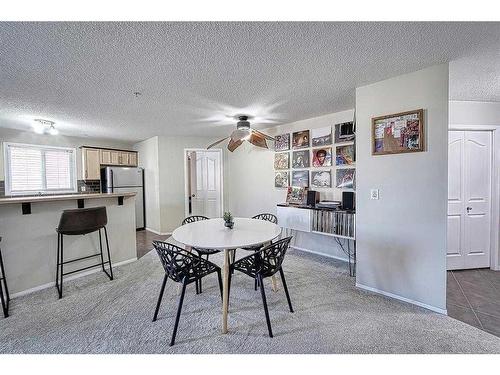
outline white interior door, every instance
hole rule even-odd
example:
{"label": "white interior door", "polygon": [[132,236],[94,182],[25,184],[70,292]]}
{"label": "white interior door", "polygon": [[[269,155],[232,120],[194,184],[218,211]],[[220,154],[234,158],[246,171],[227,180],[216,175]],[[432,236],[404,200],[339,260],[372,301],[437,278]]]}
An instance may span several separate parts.
{"label": "white interior door", "polygon": [[191,197],[191,211],[190,215],[202,215],[213,218],[222,216],[221,174],[221,156],[219,151],[197,151],[191,153],[191,171],[190,175]]}
{"label": "white interior door", "polygon": [[449,131],[448,173],[448,236],[447,269],[458,269],[490,267],[491,195],[491,132],[485,131]]}

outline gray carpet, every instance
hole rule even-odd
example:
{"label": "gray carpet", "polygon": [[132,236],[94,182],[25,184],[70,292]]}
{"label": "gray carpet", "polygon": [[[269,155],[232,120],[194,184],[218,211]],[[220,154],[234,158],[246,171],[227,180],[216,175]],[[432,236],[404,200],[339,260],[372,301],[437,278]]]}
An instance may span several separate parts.
{"label": "gray carpet", "polygon": [[[290,250],[285,261],[284,267],[295,313],[289,313],[283,290],[267,293],[271,319],[275,336],[269,339],[259,292],[253,291],[253,280],[242,274],[235,274],[231,292],[229,321],[230,333],[221,335],[221,303],[215,274],[205,278],[203,295],[194,295],[194,285],[188,286],[175,347],[169,347],[177,303],[176,286],[172,281],[167,282],[163,305],[156,323],[151,322],[163,272],[156,253],[152,251],[136,262],[115,269],[115,281],[109,281],[101,272],[66,283],[65,296],[61,301],[57,299],[55,287],[12,300],[11,318],[0,319],[0,352],[5,353],[500,353],[500,339],[459,321],[430,311],[357,289],[343,263]],[[220,264],[220,255],[213,259]]]}

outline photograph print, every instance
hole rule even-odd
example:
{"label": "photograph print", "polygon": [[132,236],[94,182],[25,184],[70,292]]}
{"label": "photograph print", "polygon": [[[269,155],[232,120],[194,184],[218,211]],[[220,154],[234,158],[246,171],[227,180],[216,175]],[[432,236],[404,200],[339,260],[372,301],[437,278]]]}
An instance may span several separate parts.
{"label": "photograph print", "polygon": [[308,170],[304,170],[302,171],[293,171],[292,174],[292,179],[291,186],[296,187],[309,187],[309,172]]}
{"label": "photograph print", "polygon": [[275,187],[278,188],[287,188],[289,185],[289,173],[288,171],[285,171],[281,172],[275,172]]}
{"label": "photograph print", "polygon": [[310,166],[310,159],[309,150],[304,150],[300,151],[293,151],[292,162],[292,168],[309,168]]}
{"label": "photograph print", "polygon": [[316,147],[320,146],[331,145],[332,143],[332,133],[331,126],[326,127],[313,129],[311,131],[312,143],[312,147]]}
{"label": "photograph print", "polygon": [[355,137],[354,130],[354,124],[351,120],[351,122],[347,122],[338,124],[335,124],[335,143],[340,143],[354,141]]}
{"label": "photograph print", "polygon": [[353,168],[347,168],[343,169],[337,169],[336,172],[336,187],[339,188],[355,189],[355,169]]}
{"label": "photograph print", "polygon": [[324,148],[313,149],[312,151],[313,157],[313,161],[312,163],[313,167],[328,167],[332,165],[332,151],[331,147],[322,147]]}
{"label": "photograph print", "polygon": [[318,188],[330,188],[331,186],[331,171],[329,170],[325,170],[321,171],[311,171],[311,187]]}
{"label": "photograph print", "polygon": [[354,154],[354,146],[352,143],[351,145],[339,146],[336,147],[336,164],[337,166],[346,165],[350,165],[354,164],[355,159]]}
{"label": "photograph print", "polygon": [[293,149],[306,148],[310,146],[310,139],[309,130],[303,130],[305,131],[294,132],[292,138],[292,145]]}
{"label": "photograph print", "polygon": [[282,153],[275,153],[274,168],[277,170],[289,169],[289,154],[288,152],[284,152]]}
{"label": "photograph print", "polygon": [[290,148],[290,133],[285,133],[287,134],[283,134],[275,136],[275,151],[288,151]]}

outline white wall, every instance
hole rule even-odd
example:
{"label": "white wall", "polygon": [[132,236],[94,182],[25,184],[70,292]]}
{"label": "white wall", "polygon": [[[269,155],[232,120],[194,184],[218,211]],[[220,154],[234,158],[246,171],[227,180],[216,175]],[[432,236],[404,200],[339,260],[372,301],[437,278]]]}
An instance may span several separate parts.
{"label": "white wall", "polygon": [[[399,298],[405,299],[441,312],[446,311],[446,264],[447,166],[448,90],[448,64],[443,64],[362,87],[356,89],[357,150],[357,285]],[[394,155],[371,156],[371,117],[424,108],[426,141],[425,152]],[[372,188],[380,189],[380,200],[370,200],[370,192]]]}
{"label": "white wall", "polygon": [[[229,180],[228,195],[229,210],[236,216],[250,217],[261,212],[276,213],[276,204],[286,202],[286,190],[274,188],[274,151],[262,149],[245,142],[232,153],[227,152]],[[347,110],[283,125],[265,130],[268,134],[273,135],[323,127],[353,120],[353,110]],[[296,232],[295,246],[300,248],[341,258],[346,259],[345,255],[337,246],[331,237],[315,234]],[[341,200],[341,190],[334,188],[328,189],[317,189],[321,195],[321,199]],[[332,180],[335,176],[335,167],[332,167]]]}
{"label": "white wall", "polygon": [[138,143],[133,146],[134,150],[138,151],[138,166],[144,168],[145,200],[146,226],[148,229],[158,233],[161,232],[160,221],[160,208],[159,173],[158,144],[158,137],[156,136]]}
{"label": "white wall", "polygon": [[[214,142],[214,138],[198,137],[185,137],[175,136],[171,137],[159,136],[148,139],[133,146],[139,153],[139,164],[145,168],[146,181],[146,215],[147,227],[157,232],[164,234],[170,233],[179,226],[185,216],[185,208],[184,149],[199,148],[203,149]],[[227,171],[226,154],[223,152],[224,182],[224,203],[227,199],[226,188],[229,173]],[[147,186],[153,184],[155,188]]]}
{"label": "white wall", "polygon": [[4,163],[3,142],[13,142],[30,144],[66,147],[73,147],[77,149],[76,157],[77,167],[77,179],[82,179],[82,168],[81,153],[79,147],[83,145],[99,147],[105,147],[123,149],[131,149],[132,145],[131,143],[122,142],[106,139],[83,138],[75,137],[69,137],[62,135],[54,135],[56,136],[39,134],[29,131],[23,131],[7,128],[0,128],[0,180],[4,181]]}
{"label": "white wall", "polygon": [[491,269],[500,270],[500,232],[499,228],[500,206],[500,167],[500,102],[455,101],[450,101],[449,106],[449,124],[450,128],[476,129],[491,129],[493,133],[493,173],[492,178],[493,182],[492,197],[492,225],[491,256]]}

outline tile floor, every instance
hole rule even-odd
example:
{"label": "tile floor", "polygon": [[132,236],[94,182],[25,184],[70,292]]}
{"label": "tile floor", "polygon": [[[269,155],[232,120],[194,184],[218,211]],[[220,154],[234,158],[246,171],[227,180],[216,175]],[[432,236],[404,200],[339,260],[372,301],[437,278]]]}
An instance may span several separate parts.
{"label": "tile floor", "polygon": [[500,271],[493,271],[489,269],[475,269],[471,270],[447,271],[447,308],[449,316],[469,324],[500,337]]}
{"label": "tile floor", "polygon": [[[476,269],[472,270],[447,271],[447,308],[449,316],[493,334],[500,337],[500,271],[494,271],[487,269]],[[144,230],[137,232],[137,257],[140,258],[152,249],[151,241],[155,240],[164,240],[168,238],[168,235],[158,235],[148,231]]]}

